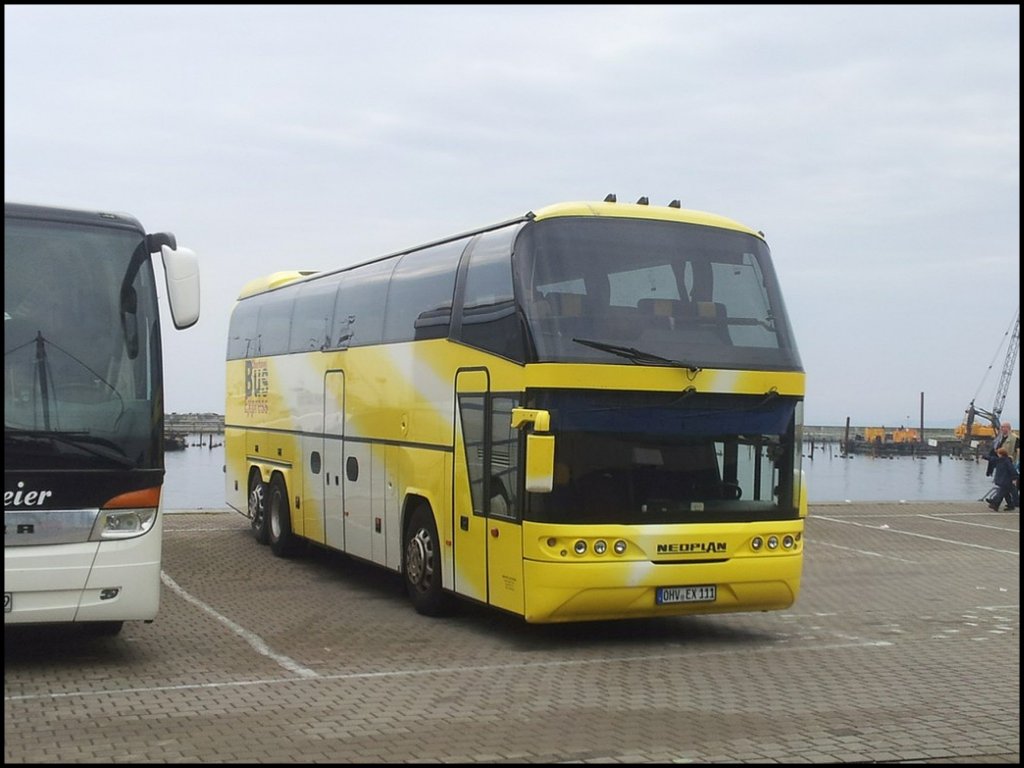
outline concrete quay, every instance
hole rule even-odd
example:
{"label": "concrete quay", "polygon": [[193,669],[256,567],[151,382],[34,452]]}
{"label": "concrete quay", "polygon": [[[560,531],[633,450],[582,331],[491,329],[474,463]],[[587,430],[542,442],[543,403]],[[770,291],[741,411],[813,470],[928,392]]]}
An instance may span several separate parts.
{"label": "concrete quay", "polygon": [[167,413],[164,418],[165,432],[179,434],[192,434],[223,433],[225,425],[225,416],[221,414],[209,413]]}
{"label": "concrete quay", "polygon": [[292,559],[277,558],[254,540],[246,518],[229,509],[167,513],[161,613],[152,624],[128,624],[116,638],[93,639],[72,631],[5,628],[5,763],[232,762],[263,763],[1020,763],[1019,515],[992,512],[980,503],[869,503],[811,505],[801,594],[792,608],[778,612],[562,625],[535,625],[468,603],[444,619],[427,619],[412,611],[397,575],[314,547]]}

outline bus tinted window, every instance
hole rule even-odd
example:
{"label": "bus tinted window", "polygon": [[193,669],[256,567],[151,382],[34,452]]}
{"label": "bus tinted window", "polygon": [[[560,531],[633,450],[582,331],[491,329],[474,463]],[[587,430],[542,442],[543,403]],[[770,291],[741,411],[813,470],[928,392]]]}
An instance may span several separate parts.
{"label": "bus tinted window", "polygon": [[443,338],[448,334],[455,277],[460,255],[466,244],[465,239],[405,254],[399,262],[391,278],[387,299],[383,338],[384,342],[410,341],[414,339]]}
{"label": "bus tinted window", "polygon": [[539,223],[525,230],[517,243],[514,259],[517,279],[539,361],[609,362],[617,356],[623,365],[633,363],[619,352],[634,349],[647,355],[705,368],[799,370],[801,366],[765,242],[751,233],[678,222],[568,217]]}
{"label": "bus tinted window", "polygon": [[4,466],[11,469],[25,459],[34,468],[77,466],[96,470],[97,465],[152,467],[160,462],[152,426],[160,393],[156,294],[151,264],[144,249],[142,233],[127,227],[86,226],[41,219],[24,219],[7,216],[5,220],[5,395],[4,400],[5,428],[54,431],[89,442],[102,441],[112,456],[91,464],[76,451],[8,451]]}
{"label": "bus tinted window", "polygon": [[289,352],[299,352],[326,349],[330,346],[330,340],[334,307],[338,285],[338,279],[326,278],[300,285],[298,296],[292,318],[289,346]]}
{"label": "bus tinted window", "polygon": [[733,343],[740,346],[773,348],[779,345],[778,335],[767,321],[775,316],[765,287],[766,283],[757,258],[752,253],[743,253],[739,259],[732,263],[717,262],[712,264],[714,292],[714,300],[727,305],[730,316],[740,318],[762,319],[766,322],[731,325],[729,329],[730,337]]}
{"label": "bus tinted window", "polygon": [[257,326],[257,355],[274,355],[287,353],[290,334],[291,314],[294,301],[295,291],[292,287],[264,295],[257,301],[261,304]]}
{"label": "bus tinted window", "polygon": [[257,298],[238,302],[232,314],[230,320],[227,351],[227,359],[240,359],[255,355],[256,351],[257,324],[259,312],[259,304]]}
{"label": "bus tinted window", "polygon": [[525,344],[524,331],[515,307],[511,261],[512,241],[519,228],[514,227],[483,234],[472,246],[463,295],[461,325],[458,338],[466,343],[518,361],[525,361]]}
{"label": "bus tinted window", "polygon": [[383,321],[383,311],[389,279],[396,260],[390,259],[342,273],[335,306],[332,336],[332,347],[341,348],[379,343],[382,337]]}

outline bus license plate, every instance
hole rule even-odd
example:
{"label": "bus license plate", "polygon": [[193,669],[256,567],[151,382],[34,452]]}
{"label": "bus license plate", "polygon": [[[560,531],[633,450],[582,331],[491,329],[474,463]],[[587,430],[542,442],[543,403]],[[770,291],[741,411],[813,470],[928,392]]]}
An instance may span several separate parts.
{"label": "bus license plate", "polygon": [[715,602],[717,595],[716,585],[698,585],[694,586],[668,587],[656,588],[656,604],[661,605],[681,603],[708,602]]}
{"label": "bus license plate", "polygon": [[13,601],[13,594],[5,591],[4,596],[4,609],[5,613],[12,611]]}

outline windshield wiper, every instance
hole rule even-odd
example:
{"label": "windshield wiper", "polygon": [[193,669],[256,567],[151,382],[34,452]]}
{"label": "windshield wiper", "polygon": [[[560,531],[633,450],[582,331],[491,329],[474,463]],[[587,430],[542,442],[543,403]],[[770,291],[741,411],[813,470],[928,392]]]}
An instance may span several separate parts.
{"label": "windshield wiper", "polygon": [[635,364],[642,365],[664,365],[683,368],[694,374],[702,370],[699,366],[664,357],[651,353],[642,351],[635,348],[617,345],[591,340],[579,338],[572,338],[574,342],[626,358]]}
{"label": "windshield wiper", "polygon": [[125,468],[133,468],[135,464],[116,443],[105,438],[94,436],[85,431],[55,431],[17,428],[5,424],[5,444],[11,442],[47,442],[73,448],[92,456],[110,461]]}

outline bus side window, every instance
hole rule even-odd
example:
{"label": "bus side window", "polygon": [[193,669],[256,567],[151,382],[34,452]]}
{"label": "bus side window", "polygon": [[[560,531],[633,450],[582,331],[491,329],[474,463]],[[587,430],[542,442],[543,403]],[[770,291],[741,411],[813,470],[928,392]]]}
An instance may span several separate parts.
{"label": "bus side window", "polygon": [[295,289],[285,288],[280,290],[261,295],[258,300],[260,304],[259,317],[257,323],[258,355],[272,355],[283,354],[288,351],[291,323],[291,316],[294,303]]}
{"label": "bus side window", "polygon": [[259,305],[257,299],[247,299],[237,303],[230,317],[227,351],[226,356],[228,360],[239,359],[256,356],[256,345],[257,324]]}
{"label": "bus side window", "polygon": [[411,341],[417,338],[443,338],[448,336],[456,272],[460,256],[467,240],[459,240],[423,250],[410,252],[401,257],[390,279],[384,316],[383,342]]}
{"label": "bus side window", "polygon": [[331,338],[331,348],[343,348],[377,343],[381,341],[384,316],[384,307],[389,279],[396,263],[396,259],[388,259],[361,269],[342,274],[336,300]]}
{"label": "bus side window", "polygon": [[289,353],[320,350],[329,347],[337,283],[337,279],[325,278],[301,285],[292,320],[288,349]]}
{"label": "bus side window", "polygon": [[458,339],[468,344],[520,362],[525,360],[526,348],[524,329],[515,307],[511,258],[511,240],[518,229],[510,228],[484,234],[473,244],[466,276],[461,321],[458,330]]}

